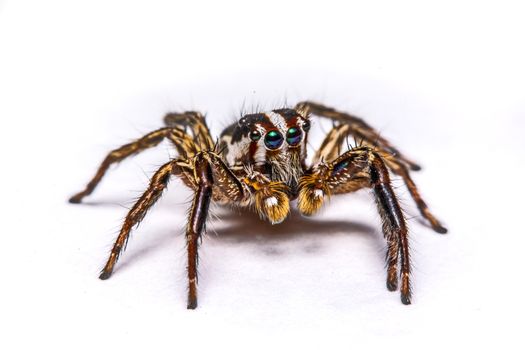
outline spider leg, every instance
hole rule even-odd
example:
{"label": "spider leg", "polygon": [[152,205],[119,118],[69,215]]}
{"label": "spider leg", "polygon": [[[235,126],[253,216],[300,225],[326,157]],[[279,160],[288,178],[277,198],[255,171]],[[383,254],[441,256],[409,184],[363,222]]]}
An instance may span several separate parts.
{"label": "spider leg", "polygon": [[195,171],[198,187],[193,199],[186,234],[188,254],[188,263],[187,267],[189,284],[187,309],[195,309],[197,306],[197,275],[198,253],[198,241],[201,237],[208,213],[210,202],[212,195],[213,178],[210,165],[207,161],[197,161],[195,165]]}
{"label": "spider leg", "polygon": [[195,193],[190,211],[186,234],[188,254],[188,274],[189,286],[187,308],[194,309],[197,305],[197,289],[198,241],[202,235],[207,217],[211,199],[226,200],[230,202],[242,201],[247,193],[246,186],[236,178],[234,174],[230,171],[217,154],[207,151],[202,151],[189,160],[173,160],[163,165],[153,176],[147,189],[131,209],[127,215],[107,262],[100,274],[100,278],[104,280],[111,276],[115,265],[122,251],[126,245],[132,228],[141,222],[148,211],[160,197],[169,182],[171,175],[175,175],[181,178],[186,185],[193,189]]}
{"label": "spider leg", "polygon": [[[119,162],[130,156],[135,155],[145,150],[158,145],[167,137],[175,146],[180,155],[187,157],[191,156],[204,149],[212,149],[213,145],[209,146],[208,141],[204,142],[197,142],[181,128],[186,124],[176,124],[170,117],[174,115],[174,112],[166,115],[165,119],[172,121],[166,122],[169,126],[154,131],[135,141],[122,146],[110,152],[100,165],[96,173],[86,186],[84,190],[76,194],[69,199],[69,203],[80,203],[83,198],[91,194],[95,189],[111,165]],[[209,132],[205,123],[199,119],[198,121],[194,121],[186,122],[196,126],[194,130],[199,130],[199,135],[207,135],[200,138],[196,137],[197,141],[203,138],[208,140],[209,136]],[[177,114],[179,117],[177,121],[192,120],[196,118],[188,112],[183,114]]]}
{"label": "spider leg", "polygon": [[238,179],[224,163],[218,155],[213,152],[204,151],[197,154],[191,162],[192,173],[190,175],[186,167],[181,167],[182,172],[190,182],[194,185],[195,193],[190,211],[188,224],[186,232],[188,255],[188,273],[189,285],[187,309],[195,309],[197,306],[197,287],[198,241],[202,236],[208,214],[209,206],[211,199],[224,203],[240,203],[247,199],[249,192],[245,184]]}
{"label": "spider leg", "polygon": [[411,196],[415,202],[421,214],[430,224],[433,230],[439,233],[445,233],[448,231],[431,212],[419,193],[418,189],[411,177],[410,177],[406,159],[404,159],[397,154],[391,154],[393,147],[386,148],[380,143],[376,146],[369,141],[358,128],[354,128],[349,124],[340,124],[333,127],[329,132],[323,141],[313,160],[315,163],[322,159],[326,161],[333,161],[340,153],[340,148],[350,134],[361,140],[362,145],[374,148],[381,154],[387,165],[396,175],[401,176],[408,189]]}
{"label": "spider leg", "polygon": [[384,163],[380,157],[376,156],[373,160],[370,169],[371,181],[375,196],[379,212],[383,222],[383,232],[388,241],[388,246],[387,259],[388,263],[387,280],[387,288],[392,291],[397,289],[397,276],[396,272],[397,268],[398,253],[400,254],[401,260],[401,299],[402,303],[407,305],[411,303],[411,292],[409,275],[410,269],[408,239],[408,232],[405,219],[398,201],[390,183],[388,171]]}
{"label": "spider leg", "polygon": [[405,165],[392,158],[387,155],[383,155],[383,158],[388,167],[397,175],[401,177],[408,189],[411,196],[415,202],[421,214],[430,224],[433,230],[436,232],[443,234],[449,232],[431,212],[428,207],[428,206],[422,198],[417,187],[414,182],[410,176],[409,171]]}
{"label": "spider leg", "polygon": [[321,159],[325,161],[331,161],[337,158],[341,153],[341,149],[346,139],[349,134],[350,128],[348,124],[341,124],[333,127],[328,133],[325,137],[319,148],[316,152],[312,160],[313,165],[321,160]]}
{"label": "spider leg", "polygon": [[[410,167],[411,170],[421,170],[420,166],[406,157],[387,140],[380,135],[377,131],[360,118],[347,113],[345,113],[323,105],[309,101],[297,103],[295,108],[299,111],[306,115],[311,114],[337,121],[346,126],[347,130],[344,131],[348,133],[342,138],[345,138],[348,134],[352,134],[356,139],[365,141],[378,147],[395,156]],[[340,147],[340,143],[335,146]]]}
{"label": "spider leg", "polygon": [[411,295],[409,274],[410,276],[410,269],[407,226],[402,210],[392,187],[387,166],[380,154],[367,147],[362,147],[346,152],[330,163],[320,163],[311,168],[300,180],[298,207],[301,212],[308,215],[315,213],[323,204],[325,197],[333,195],[354,192],[363,188],[371,188],[382,220],[382,229],[388,245],[387,254],[387,289],[396,291],[398,280],[397,270],[400,257],[401,295],[401,301],[405,304],[410,304]]}
{"label": "spider leg", "polygon": [[202,150],[209,150],[213,149],[215,143],[212,137],[204,116],[201,113],[193,111],[188,111],[183,113],[168,113],[164,118],[165,125],[169,127],[189,127],[194,137],[194,142],[198,144]]}
{"label": "spider leg", "polygon": [[147,189],[133,206],[125,218],[124,223],[113,247],[107,262],[100,275],[100,279],[108,279],[112,274],[114,266],[127,242],[132,228],[142,220],[148,211],[160,197],[163,191],[167,186],[169,180],[177,165],[173,160],[160,167],[160,168],[153,176]]}
{"label": "spider leg", "polygon": [[153,147],[157,145],[171,132],[171,128],[162,128],[147,134],[138,140],[120,147],[110,152],[100,165],[94,177],[89,182],[84,190],[76,194],[69,199],[69,203],[80,203],[84,197],[91,194],[99,183],[111,165],[121,161],[127,157],[139,153],[144,150]]}

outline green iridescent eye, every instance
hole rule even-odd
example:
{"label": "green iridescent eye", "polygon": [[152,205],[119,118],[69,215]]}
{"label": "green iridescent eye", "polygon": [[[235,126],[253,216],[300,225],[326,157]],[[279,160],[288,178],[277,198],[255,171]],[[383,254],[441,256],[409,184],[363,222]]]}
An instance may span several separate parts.
{"label": "green iridescent eye", "polygon": [[251,131],[249,136],[252,141],[258,141],[261,137],[261,135],[259,131],[255,130],[253,131]]}
{"label": "green iridescent eye", "polygon": [[278,148],[282,145],[283,141],[283,136],[279,132],[275,130],[271,130],[266,134],[265,139],[264,141],[267,148],[273,150]]}
{"label": "green iridescent eye", "polygon": [[291,127],[293,128],[288,129],[286,136],[286,140],[289,145],[294,146],[300,143],[302,137],[302,133],[300,129],[296,127]]}

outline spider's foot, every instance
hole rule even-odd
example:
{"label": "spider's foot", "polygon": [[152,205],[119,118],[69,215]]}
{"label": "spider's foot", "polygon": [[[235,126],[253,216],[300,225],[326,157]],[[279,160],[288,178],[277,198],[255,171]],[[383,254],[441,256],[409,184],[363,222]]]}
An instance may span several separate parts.
{"label": "spider's foot", "polygon": [[190,299],[188,300],[187,309],[196,309],[197,307],[197,300],[196,298],[194,299]]}
{"label": "spider's foot", "polygon": [[433,230],[438,233],[442,234],[446,234],[448,231],[449,230],[440,224],[438,223],[433,225],[432,226]]}
{"label": "spider's foot", "polygon": [[448,232],[447,228],[444,227],[437,218],[432,215],[428,208],[423,208],[422,211],[423,215],[430,225],[435,232],[442,234],[444,234]]}
{"label": "spider's foot", "polygon": [[112,272],[113,271],[108,271],[104,269],[100,274],[99,277],[101,280],[107,280],[110,276],[111,278]]}
{"label": "spider's foot", "polygon": [[401,302],[405,305],[410,305],[411,303],[411,291],[408,277],[408,273],[404,273],[402,274],[401,295]]}
{"label": "spider's foot", "polygon": [[387,278],[386,285],[388,290],[391,291],[396,291],[398,287],[398,280],[397,269],[395,265],[393,266],[389,266],[387,273]]}
{"label": "spider's foot", "polygon": [[408,166],[410,166],[410,170],[415,171],[419,171],[423,168],[419,165],[414,163],[412,163]]}
{"label": "spider's foot", "polygon": [[388,279],[386,283],[387,289],[390,291],[396,291],[398,286],[398,283],[397,279],[392,280]]}
{"label": "spider's foot", "polygon": [[84,196],[84,193],[81,192],[73,196],[69,199],[69,203],[76,204],[81,203],[82,200]]}
{"label": "spider's foot", "polygon": [[187,309],[195,309],[197,306],[197,281],[196,277],[193,277],[189,279],[189,281]]}

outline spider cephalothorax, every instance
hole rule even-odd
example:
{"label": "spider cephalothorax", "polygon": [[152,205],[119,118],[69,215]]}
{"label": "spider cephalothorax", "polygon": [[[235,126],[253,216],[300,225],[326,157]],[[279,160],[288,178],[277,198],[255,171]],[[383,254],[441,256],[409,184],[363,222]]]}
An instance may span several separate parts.
{"label": "spider cephalothorax", "polygon": [[270,112],[245,115],[236,123],[225,129],[221,135],[221,145],[223,149],[225,162],[232,169],[244,168],[249,163],[254,171],[267,174],[271,180],[285,183],[289,186],[292,194],[297,192],[298,181],[305,168],[306,148],[307,135],[310,127],[310,123],[306,115],[301,115],[299,111],[292,109],[278,109]]}
{"label": "spider cephalothorax", "polygon": [[[100,277],[106,279],[110,277],[115,264],[127,241],[132,227],[138,224],[161,195],[172,175],[177,176],[195,192],[186,233],[188,245],[188,276],[189,282],[188,309],[197,307],[197,247],[207,218],[209,205],[212,200],[218,203],[255,209],[262,218],[275,224],[283,221],[289,214],[292,201],[297,200],[297,209],[306,216],[317,212],[329,196],[353,192],[365,188],[372,189],[383,224],[383,233],[387,241],[387,286],[389,290],[397,290],[399,267],[401,280],[401,301],[409,305],[411,295],[409,278],[410,270],[407,230],[404,216],[390,182],[391,172],[402,178],[422,215],[438,233],[447,231],[430,212],[409,175],[409,170],[420,170],[419,166],[406,158],[364,121],[354,116],[311,102],[301,102],[293,108],[277,109],[269,112],[246,115],[222,131],[218,144],[214,142],[203,116],[199,112],[170,113],[164,118],[166,126],[111,152],[102,163],[94,177],[84,190],[71,198],[69,202],[78,203],[93,191],[111,164],[156,145],[166,138],[172,142],[180,156],[163,165],[153,176],[149,186],[127,215],[120,233]],[[311,166],[306,164],[307,155],[306,148],[311,114],[333,120],[334,125],[311,160]],[[342,145],[349,136],[362,140],[361,145],[339,154]]]}

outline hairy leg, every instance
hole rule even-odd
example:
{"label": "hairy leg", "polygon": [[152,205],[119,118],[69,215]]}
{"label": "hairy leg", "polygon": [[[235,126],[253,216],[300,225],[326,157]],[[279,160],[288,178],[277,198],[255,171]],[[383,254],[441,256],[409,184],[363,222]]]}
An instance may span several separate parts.
{"label": "hairy leg", "polygon": [[420,170],[421,167],[406,157],[387,140],[380,135],[377,131],[360,118],[344,112],[338,111],[332,108],[316,103],[308,101],[297,103],[295,108],[302,113],[307,114],[311,113],[315,115],[336,121],[342,124],[342,131],[352,135],[358,139],[363,140],[393,155],[409,166],[411,170]]}
{"label": "hairy leg", "polygon": [[391,252],[398,244],[401,261],[401,300],[403,304],[411,304],[411,292],[409,275],[410,269],[408,239],[408,232],[405,219],[398,201],[391,185],[387,168],[381,158],[376,154],[371,162],[370,171],[370,178],[374,192],[379,212],[383,222],[383,232],[389,243],[387,256],[388,268],[387,286],[391,291],[397,287],[397,280],[395,276],[397,264],[397,253]]}
{"label": "hairy leg", "polygon": [[397,288],[398,279],[397,270],[399,257],[401,261],[401,299],[404,304],[410,304],[411,293],[409,276],[410,270],[408,240],[408,232],[404,216],[396,196],[392,188],[388,170],[380,154],[367,147],[363,147],[346,152],[330,163],[320,163],[311,168],[300,181],[298,207],[301,212],[308,215],[315,213],[322,206],[325,197],[333,195],[354,192],[363,188],[372,188],[377,205],[382,221],[383,234],[388,243],[387,256],[387,286],[390,291]]}
{"label": "hairy leg", "polygon": [[[235,177],[215,152],[203,151],[188,160],[173,160],[162,166],[153,176],[147,189],[128,213],[107,262],[100,275],[100,279],[108,279],[112,274],[115,265],[128,240],[132,228],[137,225],[160,197],[167,186],[171,175],[179,176],[184,183],[195,191],[186,231],[186,235],[188,254],[188,279],[189,283],[187,308],[194,309],[197,305],[197,284],[198,242],[204,231],[210,202],[214,196],[219,200],[226,198],[230,203],[245,200],[247,189],[244,184]],[[214,185],[214,178],[218,180]]]}
{"label": "hairy leg", "polygon": [[405,165],[394,160],[388,159],[388,157],[384,157],[385,161],[387,165],[394,173],[402,178],[409,191],[410,194],[417,206],[421,214],[430,224],[433,230],[436,232],[443,234],[449,232],[431,212],[428,206],[422,198],[416,185],[412,179],[410,175],[408,170]]}
{"label": "hairy leg", "polygon": [[361,136],[359,132],[353,129],[347,124],[340,124],[332,128],[325,138],[315,156],[314,157],[314,163],[322,159],[329,162],[337,158],[344,143],[348,136],[353,136],[360,139],[363,146],[377,149],[377,152],[381,154],[387,165],[395,174],[402,177],[408,189],[411,196],[415,202],[421,214],[429,223],[434,231],[441,233],[445,233],[448,231],[431,212],[419,193],[418,189],[414,182],[411,178],[407,166],[403,160],[392,154],[385,149],[381,149],[380,145],[376,146],[371,143]]}
{"label": "hairy leg", "polygon": [[141,221],[149,210],[160,197],[164,189],[166,188],[175,166],[178,166],[172,161],[163,165],[153,176],[147,189],[134,205],[127,215],[123,225],[111,252],[108,260],[99,277],[104,280],[110,277],[113,271],[114,266],[118,259],[128,240],[131,229]]}
{"label": "hairy leg", "polygon": [[168,113],[164,118],[165,125],[169,127],[181,127],[184,129],[189,128],[193,136],[194,142],[199,146],[201,150],[212,150],[214,147],[215,142],[214,142],[204,116],[200,113],[195,111],[188,111],[183,113]]}
{"label": "hairy leg", "polygon": [[[89,182],[83,191],[76,194],[69,199],[69,203],[80,203],[83,198],[91,194],[95,189],[111,165],[119,162],[132,155],[135,155],[149,148],[156,146],[165,138],[171,135],[174,130],[171,126],[154,131],[135,141],[122,146],[110,152],[100,165],[94,177]],[[177,129],[176,133],[181,133],[183,132]]]}
{"label": "hairy leg", "polygon": [[186,232],[188,255],[188,264],[187,268],[189,284],[187,309],[195,309],[197,306],[197,285],[198,241],[202,235],[207,217],[212,194],[213,179],[212,172],[209,162],[202,157],[195,162],[195,170],[197,185],[197,190],[194,196],[190,211],[189,220]]}

